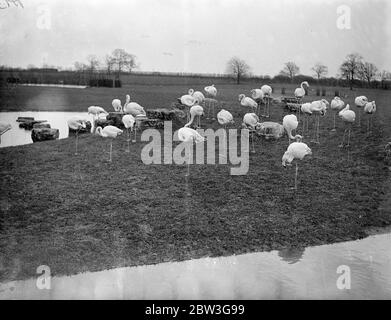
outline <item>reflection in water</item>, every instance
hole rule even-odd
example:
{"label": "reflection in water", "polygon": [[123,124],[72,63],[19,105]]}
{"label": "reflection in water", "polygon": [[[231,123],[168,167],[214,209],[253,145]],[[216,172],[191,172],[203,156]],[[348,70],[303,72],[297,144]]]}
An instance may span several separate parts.
{"label": "reflection in water", "polygon": [[46,120],[51,126],[51,128],[59,129],[59,139],[67,138],[69,133],[67,122],[67,120],[75,116],[79,116],[83,117],[92,122],[92,116],[85,112],[0,112],[0,122],[10,123],[13,128],[2,136],[0,147],[4,147],[21,145],[26,144],[33,143],[31,136],[31,130],[26,130],[19,127],[19,122],[16,121],[18,117],[34,117],[35,120]]}
{"label": "reflection in water", "polygon": [[[391,234],[373,236],[363,240],[306,248],[300,260],[298,251],[294,251],[295,263],[290,263],[292,259],[290,254],[289,263],[284,261],[286,256],[281,259],[278,251],[254,253],[220,258],[206,258],[181,262],[116,269],[98,272],[91,272],[70,276],[52,277],[50,290],[38,290],[36,284],[36,279],[9,282],[0,284],[0,299],[161,299],[333,299],[391,299],[391,253],[390,246]],[[338,277],[337,268],[342,265],[349,266],[351,279],[351,289],[339,290],[336,285]]]}

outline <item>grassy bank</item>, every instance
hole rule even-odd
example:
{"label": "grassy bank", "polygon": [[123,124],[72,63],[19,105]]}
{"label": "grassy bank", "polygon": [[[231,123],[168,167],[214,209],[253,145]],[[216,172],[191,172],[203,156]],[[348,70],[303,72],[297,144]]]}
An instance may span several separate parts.
{"label": "grassy bank", "polygon": [[[321,145],[313,145],[306,139],[313,150],[313,156],[300,163],[299,189],[296,194],[289,188],[293,185],[294,168],[282,169],[281,158],[287,146],[287,138],[276,141],[257,141],[257,154],[250,154],[250,170],[245,176],[229,176],[229,165],[192,165],[190,179],[185,180],[186,167],[178,165],[144,165],[140,158],[141,150],[145,143],[138,142],[131,146],[131,153],[127,153],[125,136],[115,139],[113,146],[113,163],[107,163],[109,142],[97,136],[87,135],[80,138],[80,156],[73,156],[74,138],[0,149],[0,173],[1,181],[0,208],[0,281],[19,279],[35,276],[36,268],[43,264],[50,266],[52,273],[58,275],[100,270],[113,267],[136,265],[209,256],[226,255],[296,246],[301,247],[357,239],[365,236],[368,227],[383,227],[391,224],[391,212],[386,200],[389,195],[388,167],[384,161],[383,146],[390,136],[391,111],[386,108],[390,97],[387,91],[375,90],[361,93],[377,100],[378,110],[374,123],[372,136],[366,137],[365,128],[354,128],[350,153],[339,147],[343,125],[339,121],[337,133],[331,133],[332,115],[328,113],[321,123]],[[92,98],[110,103],[113,96],[122,97],[128,90],[119,88],[115,95],[113,89],[58,89],[64,98],[66,110],[84,110],[92,102]],[[182,92],[186,92],[186,87],[150,88],[134,88],[135,101],[151,101],[150,106],[166,105]],[[245,110],[238,106],[237,94],[251,88],[229,86],[220,88],[227,109],[233,112],[238,127]],[[32,88],[15,88],[19,94],[12,95],[19,110],[31,110]],[[280,107],[272,106],[272,120],[280,122],[285,113]],[[34,106],[49,107],[47,90],[41,98],[42,103]],[[205,127],[217,128],[219,124],[202,120]],[[345,99],[352,105],[353,95]],[[6,99],[2,96],[2,111]],[[52,105],[62,106],[55,100]]]}

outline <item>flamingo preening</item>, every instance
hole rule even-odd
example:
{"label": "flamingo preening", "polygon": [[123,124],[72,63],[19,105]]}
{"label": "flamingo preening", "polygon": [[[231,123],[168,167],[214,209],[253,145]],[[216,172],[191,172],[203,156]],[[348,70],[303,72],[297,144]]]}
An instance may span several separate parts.
{"label": "flamingo preening", "polygon": [[215,117],[215,105],[217,104],[217,100],[215,99],[217,95],[217,90],[214,84],[210,85],[212,86],[208,86],[204,87],[204,91],[206,92],[207,96],[210,99],[204,99],[205,103],[205,107],[207,108],[207,119],[209,119],[210,111],[211,106],[212,108],[212,120],[215,120],[214,115]]}
{"label": "flamingo preening", "polygon": [[0,144],[1,142],[1,136],[8,131],[12,129],[12,128],[11,124],[2,122],[0,122]]}
{"label": "flamingo preening", "polygon": [[243,94],[240,94],[238,98],[241,105],[242,106],[253,109],[254,113],[256,113],[258,106],[257,102],[252,99],[253,98],[247,97]]}
{"label": "flamingo preening", "polygon": [[204,102],[205,98],[204,94],[202,92],[198,91],[194,91],[193,89],[189,89],[188,94],[196,98],[199,104],[202,104]]}
{"label": "flamingo preening", "polygon": [[251,153],[255,153],[254,140],[255,131],[261,127],[261,123],[259,123],[259,117],[254,113],[246,113],[243,118],[243,126],[248,129],[251,133],[252,147]]}
{"label": "flamingo preening", "polygon": [[70,118],[67,122],[69,128],[76,131],[75,146],[75,155],[78,155],[78,134],[81,129],[86,128],[86,121],[84,118],[78,117],[75,116],[75,117]]}
{"label": "flamingo preening", "polygon": [[123,112],[123,108],[121,102],[121,100],[119,99],[113,99],[112,101],[112,105],[115,111],[117,112],[121,112],[121,113]]}
{"label": "flamingo preening", "polygon": [[310,107],[311,113],[315,115],[315,128],[314,135],[315,133],[314,140],[311,141],[318,144],[319,144],[319,136],[320,120],[320,116],[325,116],[329,103],[327,100],[323,99],[322,100],[312,101]]}
{"label": "flamingo preening", "polygon": [[344,108],[345,104],[343,100],[340,97],[336,96],[335,96],[331,102],[330,107],[333,112],[333,129],[330,131],[336,131],[336,114]]}
{"label": "flamingo preening", "polygon": [[134,117],[138,116],[139,115],[146,115],[146,113],[143,107],[137,103],[135,102],[130,102],[130,95],[126,95],[126,99],[125,103],[123,107],[123,111],[124,113],[132,115]]}
{"label": "flamingo preening", "polygon": [[88,114],[92,114],[94,119],[95,120],[99,118],[100,114],[104,114],[106,115],[109,113],[102,108],[103,107],[97,106],[91,106],[89,107],[88,108]]}
{"label": "flamingo preening", "polygon": [[367,126],[367,133],[369,134],[371,132],[373,124],[373,116],[376,111],[376,105],[375,101],[371,101],[373,102],[368,102],[364,107],[364,111],[367,115],[368,113]]}
{"label": "flamingo preening", "polygon": [[349,147],[350,143],[351,128],[353,123],[355,122],[355,118],[356,116],[354,111],[350,110],[350,107],[348,103],[345,108],[340,111],[339,114],[340,118],[348,125],[348,128],[345,129],[342,142],[339,146],[342,147],[344,146],[345,138],[346,131],[348,131],[348,140],[347,147]]}
{"label": "flamingo preening", "polygon": [[221,109],[217,114],[217,119],[220,125],[223,125],[226,130],[227,125],[231,123],[234,123],[233,116],[230,112],[224,109]]}
{"label": "flamingo preening", "polygon": [[200,122],[200,117],[204,115],[204,112],[203,107],[202,107],[198,105],[195,105],[191,107],[189,113],[190,111],[190,121],[187,123],[186,123],[184,127],[189,127],[193,122],[196,116],[198,117],[197,120],[197,125],[195,125],[199,128],[201,127]]}
{"label": "flamingo preening", "polygon": [[367,97],[365,96],[359,96],[355,98],[355,104],[358,109],[358,127],[361,127],[361,108],[364,108],[366,104],[367,103],[369,102]]}
{"label": "flamingo preening", "polygon": [[[282,164],[285,168],[287,164],[289,166],[294,159],[300,160],[303,160],[306,155],[312,155],[312,152],[308,145],[302,142],[292,142],[288,147],[282,158]],[[298,162],[296,160],[295,181],[295,185],[293,189],[297,190],[298,167]]]}
{"label": "flamingo preening", "polygon": [[264,98],[266,98],[265,104],[265,108],[264,115],[262,116],[268,117],[266,118],[270,117],[270,101],[272,93],[272,88],[268,85],[263,85],[261,88],[262,93],[263,91]]}
{"label": "flamingo preening", "polygon": [[[187,127],[183,127],[178,130],[178,137],[180,141],[191,144],[205,141],[205,138],[200,135],[197,131],[191,128]],[[187,172],[185,176],[188,177],[190,173],[190,157],[193,153],[189,153],[189,157],[187,161]]]}
{"label": "flamingo preening", "polygon": [[[128,135],[127,142],[128,142],[127,145],[128,145],[127,152],[130,152],[130,140],[131,132],[133,132],[135,124],[135,120],[134,116],[130,114],[127,114],[122,117],[122,121],[124,125],[127,130],[127,137]],[[134,134],[134,138],[132,142],[136,142],[136,138]],[[129,130],[130,128],[130,132]]]}
{"label": "flamingo preening", "polygon": [[112,160],[112,145],[113,139],[122,134],[123,132],[124,131],[114,126],[113,126],[110,125],[103,128],[99,126],[96,130],[97,134],[105,138],[109,138],[110,140],[110,153],[109,162],[113,161]]}
{"label": "flamingo preening", "polygon": [[[179,102],[187,108],[189,109],[194,105],[198,104],[198,100],[193,96],[189,94],[185,94],[187,95],[183,95],[179,98],[178,99]],[[187,120],[188,122],[190,118],[189,110],[186,110]]]}
{"label": "flamingo preening", "polygon": [[283,126],[287,133],[289,141],[289,144],[291,144],[291,139],[293,140],[302,139],[302,137],[301,135],[297,135],[293,136],[292,133],[292,131],[297,129],[298,125],[298,121],[296,116],[292,114],[284,116],[283,121]]}
{"label": "flamingo preening", "polygon": [[255,101],[257,102],[257,112],[256,112],[259,117],[260,115],[260,105],[264,100],[264,94],[262,90],[260,89],[252,89],[251,92],[251,98]]}

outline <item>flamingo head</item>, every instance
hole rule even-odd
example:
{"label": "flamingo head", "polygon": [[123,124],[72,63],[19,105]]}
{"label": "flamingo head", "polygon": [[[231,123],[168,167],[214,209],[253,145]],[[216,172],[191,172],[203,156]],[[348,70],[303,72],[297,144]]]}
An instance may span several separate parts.
{"label": "flamingo head", "polygon": [[240,94],[238,97],[239,101],[242,101],[245,96],[244,94]]}
{"label": "flamingo head", "polygon": [[194,90],[193,89],[189,89],[188,92],[189,95],[193,95],[194,94]]}
{"label": "flamingo head", "polygon": [[305,86],[310,87],[309,83],[306,81],[302,82],[302,85],[307,85]]}

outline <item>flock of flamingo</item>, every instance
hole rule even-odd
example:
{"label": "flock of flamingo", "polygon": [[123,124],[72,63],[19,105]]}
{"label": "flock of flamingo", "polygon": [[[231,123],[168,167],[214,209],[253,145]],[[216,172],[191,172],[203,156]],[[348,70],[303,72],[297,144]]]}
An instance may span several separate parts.
{"label": "flock of flamingo", "polygon": [[[347,146],[349,146],[352,126],[356,119],[356,114],[340,97],[335,96],[330,103],[325,99],[303,103],[302,100],[306,93],[305,87],[309,88],[308,82],[304,81],[294,92],[298,107],[295,114],[288,114],[283,118],[282,125],[288,136],[289,144],[282,158],[282,166],[290,165],[294,159],[303,160],[306,155],[311,155],[312,151],[302,140],[308,129],[309,118],[314,115],[315,121],[314,139],[310,141],[319,144],[319,132],[320,118],[326,114],[329,104],[333,114],[333,127],[332,131],[336,131],[336,115],[338,115],[346,125],[340,147],[345,146],[345,137],[347,133]],[[200,91],[189,89],[187,94],[181,96],[178,100],[186,109],[187,123],[178,130],[178,137],[180,141],[187,142],[191,144],[201,142],[205,140],[196,129],[201,127],[201,116],[204,116],[204,108],[208,111],[205,118],[215,120],[215,109],[219,107],[217,96],[217,89],[214,84],[204,88],[205,94]],[[251,98],[242,93],[238,97],[240,105],[252,111],[244,114],[241,127],[248,129],[252,134],[252,151],[254,154],[254,135],[262,125],[259,117],[270,118],[270,102],[272,98],[272,88],[268,85],[264,85],[259,89],[250,90]],[[146,117],[146,113],[143,107],[137,103],[130,101],[130,95],[126,95],[126,99],[123,107],[119,99],[113,99],[112,105],[115,111],[123,115],[122,121],[127,132],[127,152],[130,152],[131,136],[134,132],[132,142],[136,142],[136,124],[139,117]],[[368,119],[367,130],[368,134],[372,127],[372,117],[376,110],[375,100],[370,102],[366,96],[359,96],[354,99],[359,111],[358,123],[361,127],[361,110],[370,115]],[[123,130],[111,125],[107,125],[103,128],[99,126],[93,131],[99,135],[110,140],[110,146],[109,161],[112,162],[112,144],[114,139],[123,133]],[[69,128],[76,131],[75,154],[78,155],[78,131],[86,127],[87,119],[80,117],[73,117],[67,121]],[[228,125],[234,123],[234,117],[229,111],[222,109],[216,114],[217,122],[226,129]],[[98,106],[90,106],[87,113],[93,115],[94,125],[101,114],[105,115],[109,113],[103,108]],[[11,129],[11,124],[0,123],[0,143],[2,134]],[[297,131],[300,119],[302,113],[302,135],[292,133]],[[296,160],[295,185],[293,189],[297,190],[298,164]],[[262,103],[264,107],[263,115],[259,113]],[[189,174],[189,161],[187,161],[187,177]],[[195,129],[189,127],[195,122]],[[276,123],[268,122],[275,125]]]}

